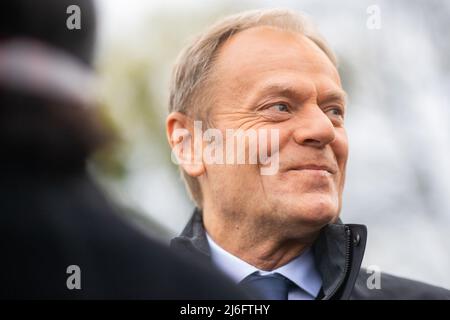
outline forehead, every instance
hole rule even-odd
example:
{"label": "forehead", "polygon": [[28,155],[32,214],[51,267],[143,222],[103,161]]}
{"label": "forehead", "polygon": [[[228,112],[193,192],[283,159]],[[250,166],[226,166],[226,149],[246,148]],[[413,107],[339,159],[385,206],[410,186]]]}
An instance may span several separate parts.
{"label": "forehead", "polygon": [[301,34],[264,26],[245,30],[229,38],[219,50],[216,62],[216,74],[220,84],[235,90],[250,88],[256,85],[280,81],[280,85],[296,83],[300,85],[313,87],[317,90],[328,90],[332,87],[341,88],[339,75],[334,65],[326,55],[313,41]]}

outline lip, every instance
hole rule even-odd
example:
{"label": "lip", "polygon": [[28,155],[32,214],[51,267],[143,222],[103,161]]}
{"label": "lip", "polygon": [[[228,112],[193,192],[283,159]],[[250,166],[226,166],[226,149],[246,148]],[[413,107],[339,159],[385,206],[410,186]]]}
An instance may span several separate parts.
{"label": "lip", "polygon": [[330,166],[326,165],[308,164],[304,165],[298,166],[290,170],[309,170],[326,171],[331,174],[335,174],[337,171],[336,169]]}

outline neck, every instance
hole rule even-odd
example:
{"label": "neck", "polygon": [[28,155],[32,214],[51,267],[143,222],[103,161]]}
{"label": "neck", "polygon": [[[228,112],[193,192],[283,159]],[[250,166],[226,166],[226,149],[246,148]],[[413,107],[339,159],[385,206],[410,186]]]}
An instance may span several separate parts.
{"label": "neck", "polygon": [[223,215],[207,211],[203,211],[203,222],[206,230],[211,238],[221,247],[228,252],[261,270],[271,271],[280,267],[286,264],[303,253],[308,248],[309,248],[317,237],[319,231],[311,232],[307,232],[299,228],[294,232],[289,232],[288,229],[292,230],[292,226],[277,224],[272,221],[262,222],[261,219],[253,219],[246,217],[239,216],[239,219],[232,215]]}

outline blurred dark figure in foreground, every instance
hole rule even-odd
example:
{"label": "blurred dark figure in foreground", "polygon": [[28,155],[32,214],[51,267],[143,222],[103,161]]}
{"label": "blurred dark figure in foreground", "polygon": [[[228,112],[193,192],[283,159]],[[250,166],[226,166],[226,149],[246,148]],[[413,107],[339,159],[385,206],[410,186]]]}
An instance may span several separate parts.
{"label": "blurred dark figure in foreground", "polygon": [[[26,1],[3,1],[0,5],[0,136],[1,147],[0,168],[0,233],[2,237],[0,271],[0,299],[69,298],[207,299],[243,298],[239,292],[213,272],[182,260],[134,229],[123,220],[91,180],[85,169],[85,161],[90,154],[106,142],[107,138],[93,109],[91,60],[94,40],[95,18],[91,1],[48,0],[36,2]],[[70,30],[66,27],[67,7],[75,3],[81,9],[82,29]]]}

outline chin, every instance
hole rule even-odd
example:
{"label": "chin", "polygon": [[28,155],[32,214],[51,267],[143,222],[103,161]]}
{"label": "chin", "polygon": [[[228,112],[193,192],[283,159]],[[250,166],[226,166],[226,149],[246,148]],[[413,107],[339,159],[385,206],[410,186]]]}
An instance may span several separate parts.
{"label": "chin", "polygon": [[301,196],[301,201],[299,201],[298,197],[288,202],[291,202],[287,211],[291,213],[292,218],[302,224],[317,227],[322,227],[328,224],[336,221],[339,215],[339,201],[337,196],[326,195],[322,194],[306,194]]}

